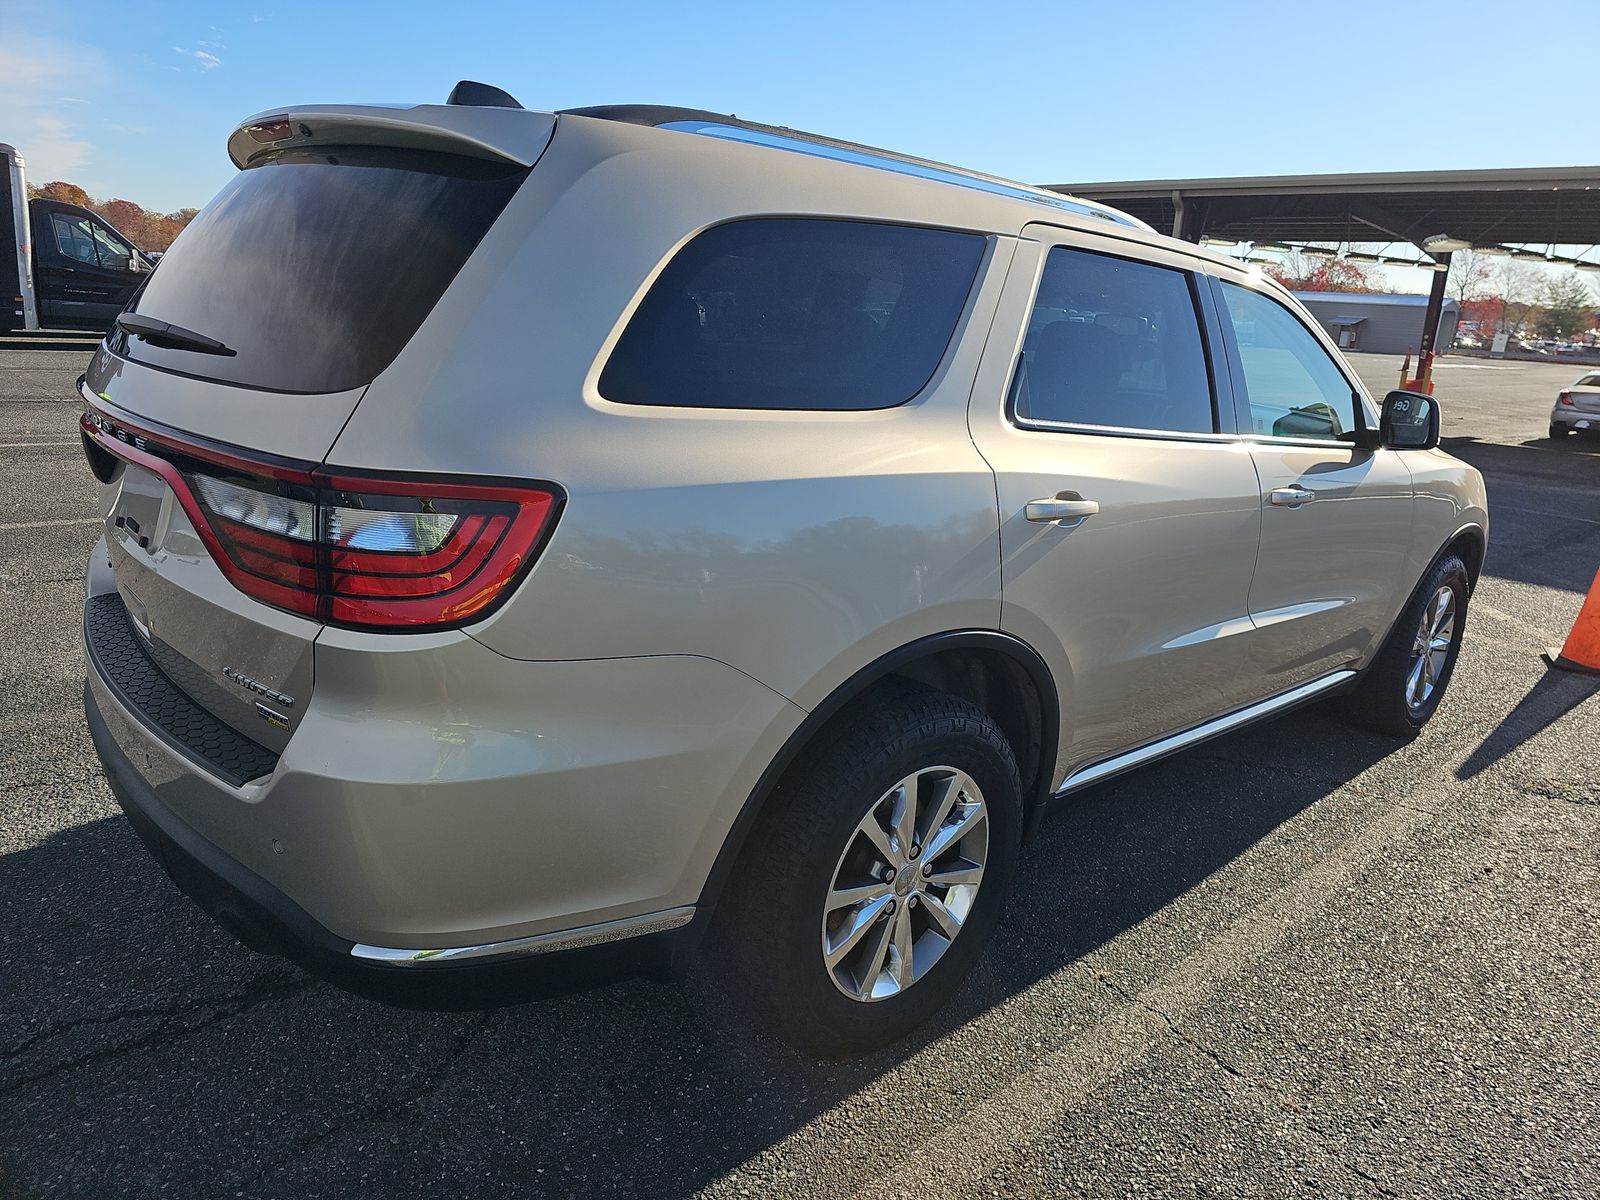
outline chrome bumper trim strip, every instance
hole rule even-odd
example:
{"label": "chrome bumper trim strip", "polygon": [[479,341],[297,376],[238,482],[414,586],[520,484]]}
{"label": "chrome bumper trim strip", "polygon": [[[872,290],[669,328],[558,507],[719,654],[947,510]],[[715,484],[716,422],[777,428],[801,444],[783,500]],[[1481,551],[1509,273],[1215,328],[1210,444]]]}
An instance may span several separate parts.
{"label": "chrome bumper trim strip", "polygon": [[352,957],[368,962],[402,967],[425,966],[542,954],[603,944],[675,929],[688,924],[695,914],[693,905],[581,927],[479,945],[431,949],[403,949],[357,944],[350,949]]}

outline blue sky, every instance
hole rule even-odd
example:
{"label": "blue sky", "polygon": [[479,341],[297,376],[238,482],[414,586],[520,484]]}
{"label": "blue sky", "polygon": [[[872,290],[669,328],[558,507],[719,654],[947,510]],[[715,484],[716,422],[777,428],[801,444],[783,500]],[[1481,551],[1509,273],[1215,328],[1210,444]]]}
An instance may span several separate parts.
{"label": "blue sky", "polygon": [[316,101],[440,101],[459,77],[505,86],[530,109],[645,100],[702,107],[823,132],[1036,182],[1237,174],[1566,164],[1595,158],[1591,95],[1572,54],[1600,25],[1593,0],[1529,0],[1520,4],[1387,2],[1039,3],[981,2],[752,4],[494,3],[172,3],[0,0],[0,138],[23,149],[33,182],[65,177],[100,197],[124,197],[156,210],[203,204],[231,174],[224,138],[239,118],[280,105]]}

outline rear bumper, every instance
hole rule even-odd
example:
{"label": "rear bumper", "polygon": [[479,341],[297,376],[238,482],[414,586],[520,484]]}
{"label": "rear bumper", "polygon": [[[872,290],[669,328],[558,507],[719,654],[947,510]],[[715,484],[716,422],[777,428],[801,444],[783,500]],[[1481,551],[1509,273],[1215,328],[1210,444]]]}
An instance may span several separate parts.
{"label": "rear bumper", "polygon": [[1581,426],[1600,432],[1600,411],[1592,412],[1582,410],[1571,406],[1557,405],[1552,410],[1551,423],[1571,428]]}
{"label": "rear bumper", "polygon": [[[550,936],[533,945],[501,947],[502,953],[487,953],[492,947],[464,947],[454,959],[449,953],[386,951],[360,946],[329,931],[277,887],[234,860],[176,817],[162,802],[112,735],[91,681],[85,685],[84,705],[89,732],[115,798],[140,839],[179,890],[250,949],[288,958],[320,978],[372,999],[401,1006],[436,1010],[481,1008],[588,987],[614,979],[665,972],[687,932],[674,927],[606,939],[575,939],[569,946]],[[420,969],[395,969],[400,965],[419,965]]]}
{"label": "rear bumper", "polygon": [[514,980],[518,992],[561,990],[619,974],[653,970],[691,933],[699,894],[735,814],[800,710],[731,668],[693,657],[536,663],[505,659],[462,635],[427,635],[375,645],[345,632],[317,643],[317,687],[283,753],[242,764],[240,749],[161,674],[126,620],[94,619],[120,603],[93,573],[84,626],[90,661],[84,704],[93,740],[120,805],[175,884],[247,945],[291,958],[352,990],[422,1007],[478,1006]]}

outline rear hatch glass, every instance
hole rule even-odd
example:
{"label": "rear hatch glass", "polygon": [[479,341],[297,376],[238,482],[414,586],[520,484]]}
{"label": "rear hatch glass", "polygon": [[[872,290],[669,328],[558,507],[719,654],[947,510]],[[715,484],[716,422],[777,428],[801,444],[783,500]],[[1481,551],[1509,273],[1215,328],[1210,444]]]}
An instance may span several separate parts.
{"label": "rear hatch glass", "polygon": [[433,152],[367,147],[322,147],[269,154],[238,173],[174,243],[131,306],[133,312],[221,343],[231,354],[165,346],[117,332],[111,349],[133,361],[203,379],[275,392],[332,393],[362,387],[384,369],[409,340],[529,172],[525,167]]}

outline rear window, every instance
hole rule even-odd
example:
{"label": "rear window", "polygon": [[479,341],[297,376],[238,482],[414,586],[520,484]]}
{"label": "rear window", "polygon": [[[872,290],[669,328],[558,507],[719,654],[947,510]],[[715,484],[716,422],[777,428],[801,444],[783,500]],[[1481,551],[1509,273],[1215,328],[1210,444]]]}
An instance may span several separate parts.
{"label": "rear window", "polygon": [[304,393],[341,391],[365,385],[387,366],[408,341],[527,175],[527,169],[437,153],[368,148],[324,149],[280,152],[240,172],[176,240],[135,300],[134,311],[221,341],[236,353],[231,357],[160,347],[119,334],[114,349],[137,361],[190,375],[269,390]]}
{"label": "rear window", "polygon": [[822,219],[759,219],[719,225],[690,240],[656,280],[625,329],[598,382],[606,399],[627,404],[737,409],[862,410],[896,406],[914,397],[928,383],[943,357],[972,287],[987,242],[983,235],[905,226]]}

